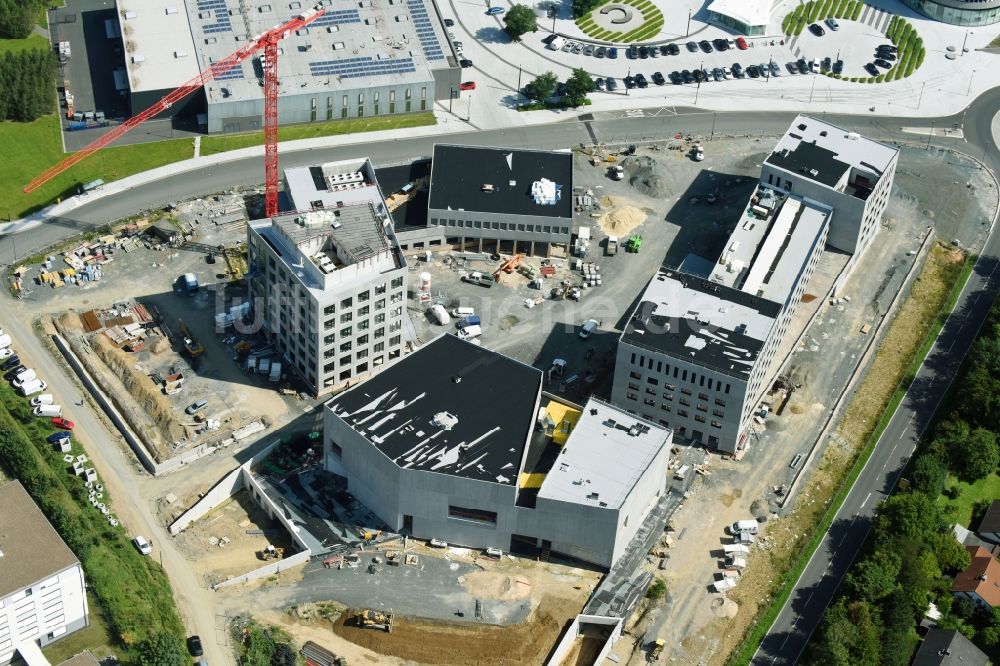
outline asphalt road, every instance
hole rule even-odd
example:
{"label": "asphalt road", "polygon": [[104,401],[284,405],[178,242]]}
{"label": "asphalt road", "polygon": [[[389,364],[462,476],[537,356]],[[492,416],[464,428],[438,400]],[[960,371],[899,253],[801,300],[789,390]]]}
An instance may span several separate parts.
{"label": "asphalt road", "polygon": [[[776,664],[794,664],[800,656],[850,566],[870,531],[875,510],[893,489],[915,448],[989,312],[997,293],[998,283],[997,267],[1000,254],[1000,235],[991,233],[967,285],[891,421],[877,443],[872,455],[835,518],[830,529],[799,579],[790,597],[760,646],[751,663],[757,666]],[[966,140],[982,151],[983,160],[996,174],[1000,153],[992,138],[991,121],[1000,106],[1000,90],[994,88],[969,108],[965,126]]]}

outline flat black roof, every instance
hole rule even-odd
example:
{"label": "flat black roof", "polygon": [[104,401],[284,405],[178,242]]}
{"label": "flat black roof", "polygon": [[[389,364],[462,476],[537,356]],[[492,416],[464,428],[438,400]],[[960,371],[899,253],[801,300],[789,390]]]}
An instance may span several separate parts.
{"label": "flat black roof", "polygon": [[[733,325],[737,320],[734,316],[727,316],[713,321],[708,327],[684,305],[677,308],[669,315],[653,314],[662,304],[648,298],[658,298],[658,293],[648,286],[633,316],[627,324],[621,339],[630,344],[655,351],[740,379],[748,378],[748,369],[756,360],[765,340],[747,335],[739,324]],[[682,281],[685,289],[710,296],[713,300],[698,304],[703,306],[714,302],[723,307],[729,304],[748,308],[771,320],[776,319],[781,311],[781,304],[693,275],[670,270],[653,277],[655,282],[661,275]],[[693,335],[699,337],[706,328],[711,328],[711,342],[694,349],[689,343]]]}
{"label": "flat black roof", "polygon": [[362,434],[386,456],[403,468],[429,471],[508,485],[517,484],[525,447],[536,422],[535,404],[541,389],[542,371],[447,334],[430,342],[394,365],[330,401],[327,406],[347,424]]}
{"label": "flat black roof", "polygon": [[828,149],[806,141],[800,141],[794,150],[775,151],[765,159],[766,163],[773,165],[830,187],[835,186],[850,168],[850,164],[837,159],[837,154]]}
{"label": "flat black roof", "polygon": [[[500,214],[555,217],[572,219],[573,173],[573,155],[569,152],[558,152],[436,144],[433,156],[429,208],[436,210],[462,210]],[[532,184],[542,178],[546,178],[561,187],[561,199],[553,205],[541,205],[534,203],[530,193]],[[483,192],[484,184],[494,185],[495,192]]]}

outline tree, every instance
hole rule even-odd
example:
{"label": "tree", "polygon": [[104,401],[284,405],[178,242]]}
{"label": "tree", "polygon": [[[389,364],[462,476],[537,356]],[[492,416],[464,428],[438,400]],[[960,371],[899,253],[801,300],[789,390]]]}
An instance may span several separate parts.
{"label": "tree", "polygon": [[272,666],[296,666],[297,660],[294,648],[287,643],[279,643],[276,648],[272,660]]}
{"label": "tree", "polygon": [[953,455],[952,465],[958,475],[965,480],[971,482],[984,478],[989,475],[995,473],[1000,462],[1000,451],[998,447],[996,434],[984,428],[976,428],[965,438],[956,442],[951,450]]}
{"label": "tree", "polygon": [[593,80],[589,73],[583,68],[575,68],[571,76],[566,82],[566,102],[575,107],[583,105],[587,99],[587,95],[595,89],[595,85]]}
{"label": "tree", "polygon": [[666,589],[666,585],[664,581],[659,578],[655,579],[647,590],[646,597],[654,601],[661,599],[665,595]]}
{"label": "tree", "polygon": [[574,18],[580,18],[587,14],[602,4],[607,0],[573,0],[572,5],[572,9]]}
{"label": "tree", "polygon": [[37,21],[40,4],[35,0],[0,0],[0,37],[11,39],[22,39],[27,37],[32,31]]}
{"label": "tree", "polygon": [[879,601],[893,592],[896,587],[896,578],[900,572],[901,561],[898,555],[891,551],[875,551],[871,556],[862,560],[852,567],[845,580],[845,587],[853,598],[861,599],[871,602]]}
{"label": "tree", "polygon": [[904,666],[908,664],[912,655],[916,636],[914,628],[915,624],[915,617],[904,589],[900,588],[887,598],[883,606],[882,619],[883,623],[881,665],[886,666]]}
{"label": "tree", "polygon": [[545,72],[534,79],[527,87],[527,93],[530,98],[539,101],[543,101],[552,96],[555,92],[558,85],[558,81],[555,75],[551,72]]}
{"label": "tree", "polygon": [[809,642],[804,663],[815,664],[828,664],[836,666],[876,666],[879,662],[879,628],[877,624],[877,612],[866,602],[847,602],[842,596],[824,612],[814,640]]}
{"label": "tree", "polygon": [[136,646],[136,658],[138,666],[186,666],[191,663],[181,639],[173,634],[158,633],[143,641]]}
{"label": "tree", "polygon": [[940,495],[944,490],[947,474],[947,467],[933,455],[922,454],[916,460],[911,476],[912,486],[915,490],[934,498]]}
{"label": "tree", "polygon": [[504,30],[514,41],[519,41],[522,35],[531,32],[537,31],[537,18],[533,10],[529,7],[525,5],[516,4],[505,13],[503,21],[505,25]]}

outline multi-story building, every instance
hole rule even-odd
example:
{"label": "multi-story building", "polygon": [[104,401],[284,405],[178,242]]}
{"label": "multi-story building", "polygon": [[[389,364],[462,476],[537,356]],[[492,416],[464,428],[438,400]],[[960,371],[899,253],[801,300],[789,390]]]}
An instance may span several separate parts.
{"label": "multi-story building", "polygon": [[[280,44],[278,117],[280,125],[432,111],[435,99],[448,99],[459,90],[462,72],[434,0],[391,0],[385,3],[362,2],[334,4],[332,0],[304,0],[269,2],[256,0],[117,0],[117,16],[126,65],[113,77],[123,93],[128,93],[131,111],[136,114],[246,45],[249,40],[317,5],[326,11],[309,25],[284,37]],[[253,131],[263,128],[263,52],[222,73],[183,103],[174,105],[164,115],[202,113],[208,133]]]}
{"label": "multi-story building", "polygon": [[315,210],[281,215],[248,224],[249,287],[256,318],[285,360],[317,395],[367,376],[403,353],[407,269],[368,161],[352,161],[285,172],[294,197],[314,196]]}
{"label": "multi-story building", "polygon": [[834,286],[841,287],[878,231],[891,191],[898,150],[809,117],[799,115],[763,165],[759,184],[717,261],[699,274],[679,269],[662,268],[651,280],[620,339],[612,393],[615,404],[670,428],[682,436],[730,453],[742,450],[752,430],[750,424],[781,364],[776,354],[826,244],[852,255]]}
{"label": "multi-story building", "polygon": [[898,158],[898,149],[811,117],[799,115],[762,164],[760,181],[778,190],[826,205],[834,210],[827,242],[832,247],[852,255],[844,274],[845,278],[870,245],[878,231],[890,196]]}
{"label": "multi-story building", "polygon": [[501,148],[436,144],[432,159],[427,223],[429,228],[439,227],[449,245],[481,251],[485,249],[508,253],[546,254],[552,244],[568,246],[573,232],[573,157],[569,151],[520,150]]}
{"label": "multi-story building", "polygon": [[610,566],[619,558],[664,490],[671,431],[592,398],[581,411],[543,394],[541,371],[445,333],[374,377],[336,396],[326,406],[324,428],[324,460],[327,468],[347,477],[349,490],[391,528],[419,538],[435,538],[474,548],[492,547],[535,556],[540,550],[560,553],[601,566]]}
{"label": "multi-story building", "polygon": [[45,646],[68,634],[88,626],[88,609],[83,571],[80,563],[17,480],[0,486],[0,582],[0,665],[8,665],[19,651],[35,655],[39,646]]}

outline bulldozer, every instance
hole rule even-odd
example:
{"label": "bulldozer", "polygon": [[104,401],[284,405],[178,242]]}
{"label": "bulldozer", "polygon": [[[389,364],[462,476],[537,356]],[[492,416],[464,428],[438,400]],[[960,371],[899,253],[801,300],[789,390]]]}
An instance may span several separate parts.
{"label": "bulldozer", "polygon": [[664,639],[656,639],[654,643],[651,648],[649,655],[649,661],[655,661],[659,660],[662,655],[665,645]]}
{"label": "bulldozer", "polygon": [[180,319],[178,319],[178,323],[181,334],[183,338],[185,349],[192,358],[197,357],[205,353],[205,349],[193,335],[185,323]]}
{"label": "bulldozer", "polygon": [[284,556],[284,548],[280,547],[276,547],[272,545],[268,545],[267,547],[257,552],[257,557],[262,560],[282,559]]}
{"label": "bulldozer", "polygon": [[364,628],[380,629],[390,634],[392,630],[393,614],[391,611],[387,613],[369,609],[357,613],[354,617],[356,626]]}

